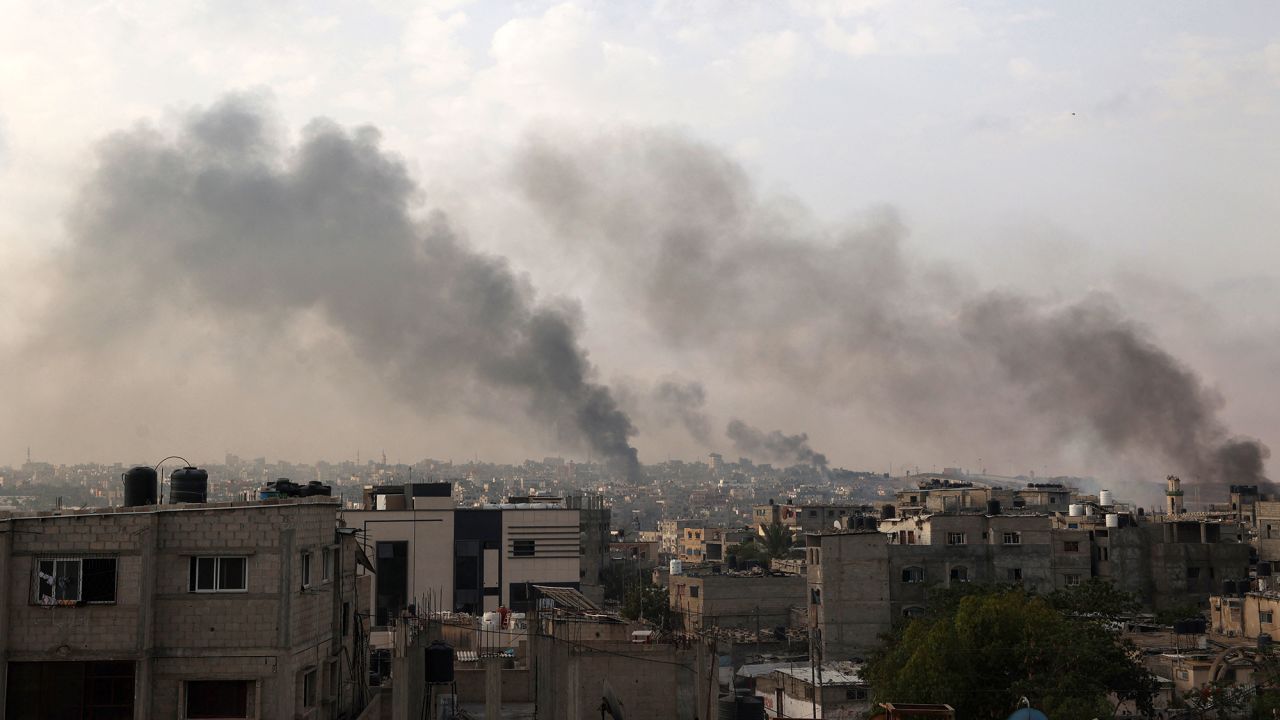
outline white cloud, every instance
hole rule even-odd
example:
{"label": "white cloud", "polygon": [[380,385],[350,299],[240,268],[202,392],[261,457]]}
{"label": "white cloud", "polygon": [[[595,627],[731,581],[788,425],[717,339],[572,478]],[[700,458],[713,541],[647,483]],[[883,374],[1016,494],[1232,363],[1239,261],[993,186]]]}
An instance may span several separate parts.
{"label": "white cloud", "polygon": [[792,5],[801,15],[816,19],[820,24],[814,35],[831,50],[854,56],[877,54],[924,55],[956,52],[983,34],[977,15],[965,5],[951,0],[799,0]]}

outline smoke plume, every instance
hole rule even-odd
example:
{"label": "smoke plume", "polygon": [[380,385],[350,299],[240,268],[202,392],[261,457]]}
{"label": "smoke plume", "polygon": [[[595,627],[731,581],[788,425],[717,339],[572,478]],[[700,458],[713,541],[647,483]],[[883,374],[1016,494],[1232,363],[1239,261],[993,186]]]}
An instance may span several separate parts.
{"label": "smoke plume", "polygon": [[827,458],[810,447],[807,434],[787,435],[777,430],[766,432],[748,425],[740,420],[734,419],[727,425],[726,434],[733,442],[739,452],[781,464],[809,464],[824,470],[828,464]]}
{"label": "smoke plume", "polygon": [[190,116],[172,136],[147,127],[121,133],[105,140],[70,221],[73,244],[63,269],[66,281],[50,319],[48,346],[69,338],[87,349],[133,337],[170,307],[244,328],[282,326],[306,316],[317,316],[364,361],[364,372],[379,378],[405,403],[428,414],[443,395],[471,394],[496,401],[517,397],[535,422],[613,462],[627,476],[637,473],[637,455],[629,440],[637,432],[607,387],[593,381],[594,370],[580,342],[578,309],[570,303],[540,300],[503,259],[478,253],[437,213],[420,222],[411,215],[421,194],[400,160],[382,149],[374,128],[348,130],[321,119],[308,125],[296,147],[282,142],[268,115],[250,99],[232,98]]}
{"label": "smoke plume", "polygon": [[710,443],[710,421],[704,410],[706,395],[703,385],[695,381],[682,383],[672,380],[667,380],[660,383],[653,391],[654,398],[666,418],[680,422],[692,438],[704,447]]}
{"label": "smoke plume", "polygon": [[[648,328],[672,351],[713,366],[739,384],[780,383],[796,398],[838,413],[851,406],[875,413],[874,424],[891,426],[895,435],[945,443],[955,453],[994,448],[1007,454],[1058,455],[1108,467],[1140,467],[1156,479],[1172,471],[1210,483],[1261,483],[1267,450],[1259,441],[1233,436],[1220,418],[1221,399],[1108,298],[1099,294],[1063,303],[977,288],[961,268],[924,261],[906,254],[904,223],[889,209],[834,228],[816,222],[796,202],[759,196],[742,169],[717,150],[673,132],[628,130],[594,137],[562,136],[546,131],[529,139],[513,167],[513,179],[554,237],[605,268],[626,267],[626,273],[610,274],[611,289],[643,312]],[[779,445],[805,437],[763,433],[735,421],[729,433],[744,451]]]}

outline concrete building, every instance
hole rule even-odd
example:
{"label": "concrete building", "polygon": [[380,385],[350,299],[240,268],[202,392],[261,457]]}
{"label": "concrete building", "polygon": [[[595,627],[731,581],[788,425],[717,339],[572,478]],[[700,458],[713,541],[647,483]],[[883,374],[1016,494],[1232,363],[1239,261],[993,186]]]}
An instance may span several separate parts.
{"label": "concrete building", "polygon": [[889,630],[895,619],[924,613],[929,587],[971,582],[1020,584],[1037,593],[1080,584],[1092,575],[1088,531],[1052,529],[1047,515],[1006,515],[944,514],[881,522],[882,531],[860,530],[807,535],[808,599],[810,627],[818,631],[826,658],[854,657],[877,645],[880,634]]}
{"label": "concrete building", "polygon": [[1259,560],[1275,563],[1280,561],[1280,501],[1258,501],[1254,507],[1255,518],[1254,522],[1255,534],[1254,544],[1257,550]]}
{"label": "concrete building", "polygon": [[861,675],[861,666],[848,662],[823,663],[816,672],[805,663],[775,669],[769,673],[756,678],[754,692],[763,701],[767,718],[820,718],[824,720],[853,720],[864,717],[870,709],[870,689]]}
{"label": "concrete building", "polygon": [[637,568],[647,570],[657,565],[659,558],[659,542],[625,541],[609,542],[608,554],[611,561],[621,561],[634,563]]}
{"label": "concrete building", "polygon": [[719,562],[726,560],[726,548],[741,542],[751,535],[749,531],[716,527],[689,526],[684,528],[678,545],[677,558],[686,563]]}
{"label": "concrete building", "polygon": [[67,512],[59,511],[0,518],[0,574],[6,587],[0,597],[0,650],[7,670],[0,678],[0,704],[8,718],[196,718],[319,719],[358,715],[366,698],[365,650],[355,604],[357,539],[336,524],[337,498],[315,498],[241,503],[156,505]]}
{"label": "concrete building", "polygon": [[668,578],[669,607],[681,615],[684,631],[691,633],[710,627],[770,630],[778,626],[789,626],[792,606],[803,606],[806,582],[803,576],[785,574],[721,573],[700,573],[673,575]]}
{"label": "concrete building", "polygon": [[754,529],[763,536],[762,527],[770,524],[775,520],[792,531],[793,535],[800,536],[811,532],[816,533],[832,529],[837,521],[843,528],[852,517],[879,517],[879,510],[873,506],[857,504],[774,504],[753,506],[753,517]]}
{"label": "concrete building", "polygon": [[983,511],[989,501],[999,501],[1003,509],[1047,513],[1066,511],[1072,500],[1074,489],[1060,483],[1028,483],[1022,488],[1007,488],[965,480],[936,476],[927,476],[916,482],[916,487],[897,491],[895,503],[899,515],[927,514],[944,512]]}
{"label": "concrete building", "polygon": [[367,506],[384,509],[343,511],[344,522],[362,532],[375,557],[374,591],[363,609],[372,615],[376,627],[387,627],[407,606],[481,614],[503,607],[516,611],[528,611],[532,584],[598,590],[607,553],[608,511],[598,496],[558,498],[512,498],[515,502],[471,508],[454,507],[450,483],[417,483],[412,485],[369,488]]}
{"label": "concrete building", "polygon": [[1248,578],[1251,552],[1244,527],[1238,523],[1196,518],[1186,514],[1148,520],[1121,513],[1074,516],[1055,516],[1055,527],[1087,532],[1094,576],[1110,580],[1117,588],[1135,595],[1149,608],[1162,609],[1191,603],[1203,606],[1211,595],[1221,590],[1223,581]]}
{"label": "concrete building", "polygon": [[677,557],[680,550],[680,542],[685,529],[694,525],[696,521],[688,519],[659,520],[658,529],[660,536],[660,553],[671,558]]}

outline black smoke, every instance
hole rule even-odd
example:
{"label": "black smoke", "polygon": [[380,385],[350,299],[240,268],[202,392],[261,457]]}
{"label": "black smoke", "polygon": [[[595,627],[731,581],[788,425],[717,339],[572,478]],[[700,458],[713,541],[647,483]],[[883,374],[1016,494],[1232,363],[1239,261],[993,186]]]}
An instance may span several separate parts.
{"label": "black smoke", "polygon": [[252,100],[232,97],[187,118],[173,135],[145,127],[112,136],[102,143],[71,218],[72,245],[65,261],[65,287],[48,322],[50,345],[71,339],[85,349],[131,337],[171,306],[239,327],[284,324],[304,314],[319,315],[364,361],[364,371],[385,383],[409,406],[429,414],[443,396],[471,394],[497,403],[515,397],[532,419],[566,440],[614,463],[620,472],[635,477],[639,461],[630,440],[636,430],[607,387],[593,380],[595,372],[580,341],[578,308],[569,302],[541,300],[504,259],[474,251],[441,214],[415,219],[421,192],[399,159],[381,148],[379,133],[371,128],[346,129],[323,119],[308,124],[296,146],[282,141],[268,114]]}
{"label": "black smoke", "polygon": [[[619,267],[611,287],[642,312],[649,330],[670,349],[712,365],[746,388],[760,382],[783,383],[792,398],[840,413],[856,407],[870,423],[890,427],[900,436],[943,442],[951,451],[981,453],[984,448],[1031,456],[1056,453],[1113,467],[1140,467],[1157,479],[1172,471],[1211,484],[1264,482],[1265,445],[1233,434],[1221,419],[1222,399],[1105,294],[1055,301],[979,288],[960,266],[931,263],[905,252],[906,226],[892,210],[875,211],[864,220],[831,226],[819,223],[794,201],[759,196],[745,172],[719,151],[676,132],[629,130],[591,137],[559,136],[547,131],[530,139],[512,167],[514,180],[555,237],[606,268]],[[734,434],[750,449],[784,438],[739,426]]]}
{"label": "black smoke", "polygon": [[726,434],[739,452],[779,464],[806,464],[825,470],[828,464],[827,458],[821,453],[816,452],[809,444],[807,433],[787,435],[778,430],[767,432],[751,426],[737,419],[732,419],[726,429]]}

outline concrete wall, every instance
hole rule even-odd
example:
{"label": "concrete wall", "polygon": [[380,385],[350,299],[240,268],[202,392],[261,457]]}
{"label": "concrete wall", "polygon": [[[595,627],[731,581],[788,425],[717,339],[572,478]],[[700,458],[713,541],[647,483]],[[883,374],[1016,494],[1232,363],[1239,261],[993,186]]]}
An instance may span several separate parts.
{"label": "concrete wall", "polygon": [[[534,702],[531,684],[532,672],[526,668],[507,668],[501,670],[501,695],[503,703],[525,703]],[[471,668],[458,667],[454,670],[460,703],[483,703],[485,699],[486,683],[486,671],[483,667]]]}
{"label": "concrete wall", "polygon": [[[723,575],[675,576],[669,579],[669,599],[672,608],[683,615],[686,631],[692,631],[698,628],[710,626],[755,629],[758,625],[762,630],[789,625],[791,607],[805,605],[806,578],[798,575]],[[692,597],[692,587],[698,588],[698,597]]]}
{"label": "concrete wall", "polygon": [[[182,718],[185,681],[215,679],[252,681],[250,696],[260,718],[322,717],[338,706],[347,710],[365,682],[363,670],[352,670],[354,633],[341,637],[342,602],[354,610],[354,539],[339,542],[335,533],[336,501],[327,501],[169,506],[7,520],[0,525],[8,540],[0,567],[6,582],[1,619],[4,661],[130,660],[135,662],[135,718]],[[117,557],[117,591],[115,604],[48,607],[33,603],[34,563],[41,557],[103,556]],[[190,558],[200,555],[247,557],[247,592],[189,593]],[[317,672],[317,706],[301,708],[301,679],[310,669]],[[321,559],[324,547],[337,554],[338,575],[323,582]],[[299,560],[303,552],[313,553],[313,583],[303,588]],[[338,683],[331,688],[327,681],[331,662],[339,666]]]}
{"label": "concrete wall", "polygon": [[627,717],[690,720],[707,715],[698,712],[695,651],[670,645],[596,644],[575,645],[547,637],[537,639],[535,678],[538,715],[563,720],[594,720],[600,716],[599,707],[605,680],[623,703]]}

